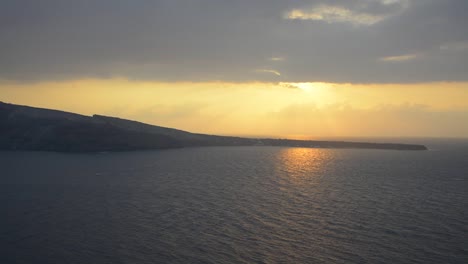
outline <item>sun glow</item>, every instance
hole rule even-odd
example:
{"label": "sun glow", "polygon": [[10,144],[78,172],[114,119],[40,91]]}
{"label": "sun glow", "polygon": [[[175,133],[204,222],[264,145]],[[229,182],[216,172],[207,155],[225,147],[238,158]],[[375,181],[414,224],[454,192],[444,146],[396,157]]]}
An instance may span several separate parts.
{"label": "sun glow", "polygon": [[299,83],[295,85],[297,86],[297,87],[302,90],[306,92],[307,92],[311,93],[314,87],[312,83]]}
{"label": "sun glow", "polygon": [[317,181],[324,173],[330,160],[334,159],[334,152],[326,149],[302,148],[284,148],[279,153],[277,157],[279,166],[277,168],[283,170],[282,173],[286,172],[288,176],[285,180],[291,183],[300,185]]}
{"label": "sun glow", "polygon": [[300,90],[305,93],[301,96],[304,98],[307,98],[307,100],[313,100],[315,104],[319,105],[328,104],[335,102],[336,98],[333,91],[333,84],[318,82],[302,82],[298,83],[282,83],[282,85],[288,87]]}
{"label": "sun glow", "polygon": [[391,136],[397,134],[401,136],[441,136],[466,137],[468,128],[465,121],[468,108],[468,83],[385,84],[351,84],[308,82],[233,83],[215,82],[198,83],[182,82],[175,83],[147,82],[122,79],[85,79],[79,80],[28,83],[0,81],[0,101],[46,108],[56,109],[88,115],[97,114],[112,116],[201,133],[230,135],[259,136],[304,139],[319,137],[348,136]]}
{"label": "sun glow", "polygon": [[297,83],[291,84],[306,92],[313,93],[317,93],[322,92],[322,90],[330,87],[330,85],[325,83],[316,83],[307,82],[303,83]]}

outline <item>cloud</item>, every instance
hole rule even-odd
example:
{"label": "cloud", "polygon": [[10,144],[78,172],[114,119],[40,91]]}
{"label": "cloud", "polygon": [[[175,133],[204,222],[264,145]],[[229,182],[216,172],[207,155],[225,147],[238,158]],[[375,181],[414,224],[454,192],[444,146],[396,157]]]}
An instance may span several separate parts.
{"label": "cloud", "polygon": [[299,90],[300,89],[296,84],[292,83],[287,83],[281,82],[280,81],[279,86],[282,87],[290,89],[295,89]]}
{"label": "cloud", "polygon": [[381,61],[388,62],[401,62],[413,60],[419,57],[419,55],[417,54],[405,54],[407,55],[392,56],[384,57],[380,58]]}
{"label": "cloud", "polygon": [[444,43],[444,44],[440,46],[440,50],[445,51],[454,52],[458,52],[467,51],[468,49],[468,41],[458,41],[460,42]]}
{"label": "cloud", "polygon": [[285,14],[285,18],[292,20],[306,20],[323,21],[327,23],[350,23],[354,25],[372,25],[381,21],[386,17],[369,14],[363,13],[358,13],[348,9],[338,6],[332,6],[322,5],[309,10],[294,9]]}
{"label": "cloud", "polygon": [[[163,81],[190,81],[195,82],[216,80],[235,82],[262,81],[277,81],[277,73],[261,74],[251,69],[272,69],[281,75],[281,81],[291,82],[408,83],[442,81],[468,81],[467,53],[462,43],[468,42],[468,17],[463,10],[468,10],[468,1],[454,0],[299,0],[295,1],[273,0],[249,0],[227,1],[201,0],[195,2],[187,0],[124,1],[102,0],[98,1],[88,0],[75,1],[69,0],[3,0],[0,5],[0,78],[25,81],[123,77],[127,79]],[[390,55],[396,57],[413,53],[424,54],[424,60],[408,59],[403,63],[382,63]]]}
{"label": "cloud", "polygon": [[286,59],[283,57],[272,57],[268,59],[271,61],[283,61]]}
{"label": "cloud", "polygon": [[368,1],[350,1],[337,4],[322,4],[316,5],[310,8],[293,9],[284,14],[284,18],[291,20],[303,20],[322,21],[330,24],[337,23],[349,23],[355,26],[370,26],[380,22],[388,18],[396,15],[404,11],[408,6],[408,2],[404,0],[382,0],[378,1],[374,0]]}
{"label": "cloud", "polygon": [[273,74],[277,76],[281,76],[281,73],[275,70],[269,69],[258,69],[256,70],[255,71],[255,72],[264,73],[269,73]]}

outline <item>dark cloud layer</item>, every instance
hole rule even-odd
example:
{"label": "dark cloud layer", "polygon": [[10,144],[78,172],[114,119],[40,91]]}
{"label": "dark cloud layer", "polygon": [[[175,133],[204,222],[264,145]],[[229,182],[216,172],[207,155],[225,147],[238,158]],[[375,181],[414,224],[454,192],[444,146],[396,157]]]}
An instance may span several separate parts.
{"label": "dark cloud layer", "polygon": [[444,81],[468,81],[468,17],[464,13],[468,8],[468,1],[462,0],[289,0],[154,0],[82,0],[78,1],[54,0],[0,0],[0,79],[31,80],[49,80],[96,77],[122,77],[133,79],[172,81],[208,81],[212,80],[235,81],[265,81],[300,82],[310,81],[376,83],[394,83]]}

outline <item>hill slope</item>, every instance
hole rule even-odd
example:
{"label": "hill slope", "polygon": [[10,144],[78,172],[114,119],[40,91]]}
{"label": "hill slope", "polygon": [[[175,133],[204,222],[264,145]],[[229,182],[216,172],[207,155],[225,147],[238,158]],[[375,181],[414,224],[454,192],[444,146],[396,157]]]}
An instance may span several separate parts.
{"label": "hill slope", "polygon": [[354,142],[330,141],[319,141],[276,139],[258,139],[198,134],[171,128],[162,127],[113,117],[108,117],[99,115],[87,116],[60,111],[4,103],[0,102],[0,150],[29,150],[75,152],[118,151],[174,148],[201,146],[248,146],[257,145],[303,147],[330,148],[357,148],[380,149],[409,150],[428,150],[424,145]]}

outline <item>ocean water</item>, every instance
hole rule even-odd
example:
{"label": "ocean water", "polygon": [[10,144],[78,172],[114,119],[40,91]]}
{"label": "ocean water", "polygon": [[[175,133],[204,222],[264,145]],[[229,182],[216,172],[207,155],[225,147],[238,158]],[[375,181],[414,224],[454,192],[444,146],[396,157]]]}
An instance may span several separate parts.
{"label": "ocean water", "polygon": [[468,263],[468,140],[422,140],[432,149],[426,152],[371,150],[288,148],[276,147],[217,147],[122,153],[70,154],[31,152],[0,152],[0,263],[298,263]]}

